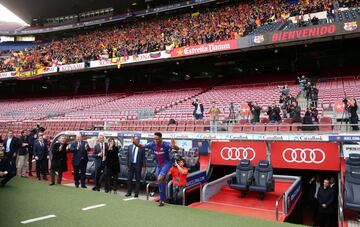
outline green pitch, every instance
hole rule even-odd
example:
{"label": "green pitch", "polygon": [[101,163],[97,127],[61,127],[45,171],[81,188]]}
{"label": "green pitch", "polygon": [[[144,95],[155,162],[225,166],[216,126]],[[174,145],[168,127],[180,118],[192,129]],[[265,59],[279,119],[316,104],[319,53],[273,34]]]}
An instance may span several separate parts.
{"label": "green pitch", "polygon": [[[220,213],[173,205],[167,205],[163,207],[158,207],[157,203],[141,200],[137,200],[123,201],[125,197],[64,186],[54,186],[50,187],[47,183],[24,179],[15,178],[5,187],[0,189],[0,226],[4,227],[25,226],[58,227],[62,226],[67,227],[92,227],[110,227],[114,226],[133,227],[137,226],[142,227],[171,227],[181,226],[184,227],[203,227],[248,226],[290,226],[290,224],[280,223]],[[21,224],[22,221],[47,215],[55,215],[57,217],[27,224]],[[98,204],[106,204],[106,206],[94,209],[83,211],[82,208]]]}

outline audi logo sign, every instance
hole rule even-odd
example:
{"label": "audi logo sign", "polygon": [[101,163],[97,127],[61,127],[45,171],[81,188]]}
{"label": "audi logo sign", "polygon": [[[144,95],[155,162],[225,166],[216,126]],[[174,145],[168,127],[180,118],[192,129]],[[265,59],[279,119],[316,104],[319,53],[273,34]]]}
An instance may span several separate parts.
{"label": "audi logo sign", "polygon": [[289,163],[308,163],[306,164],[312,163],[319,164],[324,162],[325,160],[325,153],[323,150],[316,148],[312,149],[308,148],[303,149],[301,148],[287,148],[283,151],[282,156],[283,160]]}
{"label": "audi logo sign", "polygon": [[243,159],[249,159],[250,161],[254,160],[254,159],[256,156],[255,150],[253,148],[249,147],[243,148],[245,147],[223,147],[221,150],[220,154],[223,160],[237,160],[239,161]]}
{"label": "audi logo sign", "polygon": [[241,159],[249,159],[255,166],[258,161],[266,159],[266,142],[225,142],[215,141],[211,143],[211,164],[218,165],[226,165],[235,166],[239,164]]}
{"label": "audi logo sign", "polygon": [[340,161],[338,147],[338,143],[328,142],[273,142],[270,144],[271,158],[271,162],[274,168],[300,169],[319,170],[332,170],[336,171],[340,170]]}

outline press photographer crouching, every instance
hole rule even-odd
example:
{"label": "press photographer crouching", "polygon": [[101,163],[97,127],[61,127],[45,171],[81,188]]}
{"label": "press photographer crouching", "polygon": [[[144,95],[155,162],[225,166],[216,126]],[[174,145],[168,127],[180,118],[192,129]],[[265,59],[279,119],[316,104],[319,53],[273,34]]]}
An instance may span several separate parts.
{"label": "press photographer crouching", "polygon": [[359,130],[358,123],[359,118],[358,117],[357,110],[358,108],[357,103],[355,99],[346,99],[346,97],[343,101],[346,109],[349,115],[349,121],[353,130]]}
{"label": "press photographer crouching", "polygon": [[182,191],[185,186],[186,186],[187,180],[188,170],[185,166],[185,160],[182,158],[178,158],[174,160],[174,163],[169,172],[171,174],[173,183],[172,199],[172,203],[177,204],[181,204],[182,198]]}
{"label": "press photographer crouching", "polygon": [[0,187],[4,187],[7,182],[16,175],[14,171],[11,167],[9,158],[4,155],[3,147],[0,147],[0,178],[3,178],[1,182],[0,183]]}

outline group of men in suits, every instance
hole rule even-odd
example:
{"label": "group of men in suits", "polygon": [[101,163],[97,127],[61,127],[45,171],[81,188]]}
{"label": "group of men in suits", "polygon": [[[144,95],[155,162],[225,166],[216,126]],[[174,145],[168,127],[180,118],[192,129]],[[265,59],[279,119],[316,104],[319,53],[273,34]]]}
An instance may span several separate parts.
{"label": "group of men in suits", "polygon": [[[115,194],[116,192],[117,178],[120,171],[119,159],[118,154],[119,148],[115,145],[115,141],[113,139],[109,139],[109,143],[105,142],[105,137],[102,135],[98,135],[98,143],[95,145],[94,150],[92,155],[95,157],[95,185],[92,190],[96,191],[100,191],[101,183],[105,178],[105,191],[106,193],[110,192],[111,188],[110,182],[112,179],[112,188]],[[124,195],[128,197],[132,195],[133,187],[133,179],[135,175],[135,183],[134,198],[138,197],[140,189],[141,172],[144,165],[145,154],[145,150],[134,145],[131,145],[128,147],[127,158],[128,181],[127,188],[127,193]],[[135,140],[140,141],[136,137]]]}

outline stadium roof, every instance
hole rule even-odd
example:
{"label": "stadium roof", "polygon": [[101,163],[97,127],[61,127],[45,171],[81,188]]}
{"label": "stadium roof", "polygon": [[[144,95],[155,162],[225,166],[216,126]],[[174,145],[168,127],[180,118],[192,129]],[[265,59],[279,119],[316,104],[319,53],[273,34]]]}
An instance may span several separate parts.
{"label": "stadium roof", "polygon": [[47,18],[70,15],[72,14],[84,12],[111,7],[117,9],[124,12],[128,9],[135,5],[134,2],[138,6],[144,4],[145,0],[123,0],[119,1],[107,0],[64,0],[60,1],[54,0],[0,0],[0,3],[10,10],[15,14],[29,24],[33,18]]}

